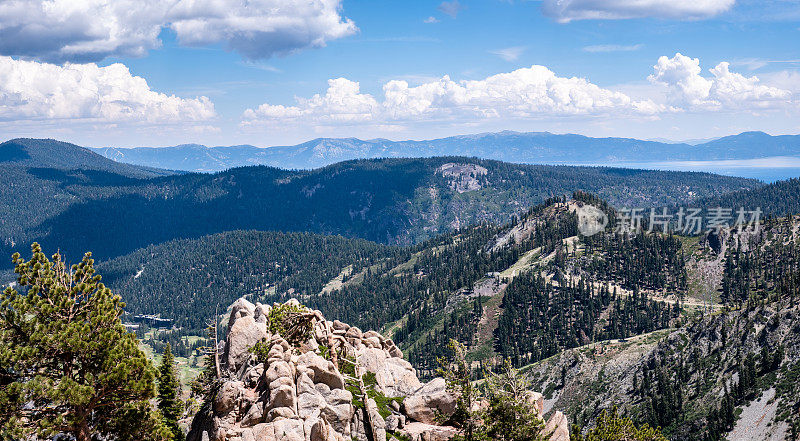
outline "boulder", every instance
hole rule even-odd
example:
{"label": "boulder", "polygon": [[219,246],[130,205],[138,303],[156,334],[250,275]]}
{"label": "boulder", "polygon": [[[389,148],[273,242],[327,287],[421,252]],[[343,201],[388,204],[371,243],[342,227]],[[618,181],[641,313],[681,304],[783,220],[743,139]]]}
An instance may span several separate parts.
{"label": "boulder", "polygon": [[313,383],[320,383],[325,384],[332,389],[343,389],[345,384],[344,379],[332,362],[313,352],[307,352],[299,357],[297,362],[298,370],[305,369]]}
{"label": "boulder", "polygon": [[412,396],[406,397],[403,402],[405,413],[408,417],[418,422],[430,424],[434,424],[437,414],[448,416],[452,415],[456,409],[456,397],[449,393],[446,388],[446,381],[442,378],[436,378],[425,385]]}
{"label": "boulder", "polygon": [[267,324],[268,317],[271,307],[267,305],[264,305],[260,303],[256,303],[254,310],[254,318],[257,323],[262,323]]}
{"label": "boulder", "polygon": [[253,366],[246,370],[244,375],[243,380],[248,387],[254,387],[260,378],[263,376],[265,368],[263,363],[260,363],[254,366]]}
{"label": "boulder", "polygon": [[223,358],[229,371],[234,372],[238,372],[242,365],[249,360],[252,354],[248,350],[267,336],[265,324],[256,323],[252,315],[246,315],[238,318],[234,321],[230,328]]}
{"label": "boulder", "polygon": [[410,395],[419,390],[422,385],[410,363],[403,359],[390,356],[386,351],[376,348],[363,348],[359,353],[359,362],[363,368],[375,374],[377,383],[380,391],[389,397],[400,397]]}
{"label": "boulder", "polygon": [[390,414],[385,420],[386,426],[386,430],[393,432],[396,431],[404,426],[405,418],[401,415]]}
{"label": "boulder", "polygon": [[228,322],[229,325],[241,317],[248,316],[253,316],[255,312],[255,306],[245,298],[240,298],[232,304]]}
{"label": "boulder", "polygon": [[315,389],[313,382],[305,372],[301,372],[297,382],[297,398],[298,414],[301,418],[306,419],[313,417],[318,417],[322,408],[326,406],[326,401],[320,392]]}
{"label": "boulder", "polygon": [[350,327],[350,326],[338,320],[333,320],[332,325],[333,329],[336,330],[347,331]]}
{"label": "boulder", "polygon": [[394,346],[390,346],[388,350],[389,354],[393,357],[402,359],[403,355],[403,352],[398,347]]}
{"label": "boulder", "polygon": [[380,339],[377,337],[368,337],[361,339],[364,344],[364,345],[370,348],[382,349],[382,345]]}
{"label": "boulder", "polygon": [[264,421],[263,409],[264,405],[263,402],[257,402],[250,406],[245,415],[242,419],[241,423],[241,427],[248,427],[253,426],[260,423]]}
{"label": "boulder", "polygon": [[458,434],[458,430],[456,428],[448,426],[439,426],[418,422],[412,422],[405,425],[399,432],[414,441],[448,441]]}
{"label": "boulder", "polygon": [[326,405],[320,410],[320,414],[326,419],[337,432],[344,435],[348,435],[350,424],[355,414],[355,409],[352,404],[352,394],[345,389],[339,389],[329,390],[327,394],[323,391],[328,386],[322,385],[318,389],[322,389],[321,393],[325,399]]}
{"label": "boulder", "polygon": [[[305,441],[304,429],[302,420],[296,419],[280,419],[273,422],[275,441]],[[274,438],[261,438],[265,440],[271,440]]]}
{"label": "boulder", "polygon": [[373,435],[375,441],[386,441],[387,437],[386,432],[386,424],[383,418],[380,414],[376,403],[374,399],[368,397],[366,404],[366,409],[373,427],[374,429]]}
{"label": "boulder", "polygon": [[305,431],[308,436],[308,441],[337,441],[336,433],[324,419],[314,419],[312,420],[306,420],[305,427]]}
{"label": "boulder", "polygon": [[264,379],[267,384],[271,384],[275,381],[281,378],[287,378],[291,384],[293,381],[295,370],[289,362],[283,360],[282,355],[279,359],[270,362],[263,376]]}
{"label": "boulder", "polygon": [[222,415],[226,415],[236,408],[237,401],[237,397],[241,388],[244,386],[243,382],[237,381],[232,381],[224,383],[217,393],[213,405],[215,413]]}
{"label": "boulder", "polygon": [[283,419],[293,419],[297,416],[292,409],[287,407],[278,407],[269,410],[265,419],[268,422],[272,422]]}
{"label": "boulder", "polygon": [[267,409],[283,408],[287,408],[291,410],[293,414],[296,414],[297,404],[297,400],[295,388],[291,385],[282,384],[276,388],[270,390],[270,397]]}
{"label": "boulder", "polygon": [[346,329],[345,338],[361,339],[362,337],[362,331],[357,327],[350,327]]}

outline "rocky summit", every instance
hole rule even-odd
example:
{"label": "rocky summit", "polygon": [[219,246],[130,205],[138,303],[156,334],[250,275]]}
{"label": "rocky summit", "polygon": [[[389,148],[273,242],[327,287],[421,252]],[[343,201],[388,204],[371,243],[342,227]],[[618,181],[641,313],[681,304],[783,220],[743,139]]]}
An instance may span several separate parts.
{"label": "rocky summit", "polygon": [[[271,306],[251,303],[242,297],[233,304],[228,321],[228,335],[219,351],[220,376],[203,406],[192,422],[187,441],[382,441],[394,439],[409,439],[415,441],[447,441],[460,432],[445,423],[456,409],[456,397],[450,393],[443,377],[423,384],[418,378],[415,370],[392,340],[374,331],[365,332],[339,321],[327,321],[319,311],[306,310],[304,322],[298,327],[308,332],[287,334],[291,331],[276,332],[270,321],[279,308],[304,309],[297,300]],[[561,412],[555,411],[547,421],[546,430],[554,441],[569,440],[569,422]],[[543,408],[542,394],[530,392],[529,399],[541,416]]]}

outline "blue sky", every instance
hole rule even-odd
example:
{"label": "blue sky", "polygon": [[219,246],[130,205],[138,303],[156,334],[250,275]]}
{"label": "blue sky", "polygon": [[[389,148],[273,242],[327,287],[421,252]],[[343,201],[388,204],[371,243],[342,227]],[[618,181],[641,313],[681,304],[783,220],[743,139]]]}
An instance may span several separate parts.
{"label": "blue sky", "polygon": [[[250,144],[265,146],[295,143],[322,136],[404,139],[419,139],[495,130],[570,132],[598,136],[683,139],[715,137],[747,130],[762,130],[775,134],[800,132],[800,1],[673,0],[419,1],[415,2],[311,0],[302,3],[284,0],[205,0],[199,1],[55,0],[56,7],[36,0],[14,0],[0,7],[0,126],[5,138],[20,136],[53,137],[92,146],[158,146],[195,142],[211,145]],[[142,12],[132,18],[124,13],[135,3]],[[97,23],[117,22],[113,30]]]}

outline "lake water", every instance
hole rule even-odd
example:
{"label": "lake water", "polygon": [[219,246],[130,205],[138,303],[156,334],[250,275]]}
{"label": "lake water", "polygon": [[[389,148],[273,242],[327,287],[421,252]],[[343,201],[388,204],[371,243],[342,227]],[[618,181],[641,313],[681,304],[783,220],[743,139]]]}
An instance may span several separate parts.
{"label": "lake water", "polygon": [[748,160],[693,161],[654,162],[601,164],[607,166],[661,170],[709,172],[724,175],[758,179],[768,183],[786,179],[800,177],[800,158],[794,157],[771,157]]}

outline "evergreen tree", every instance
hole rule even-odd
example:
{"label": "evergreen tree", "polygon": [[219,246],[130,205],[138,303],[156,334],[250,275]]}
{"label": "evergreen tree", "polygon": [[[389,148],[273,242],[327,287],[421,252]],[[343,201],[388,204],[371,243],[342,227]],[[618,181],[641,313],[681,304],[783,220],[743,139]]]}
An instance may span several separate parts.
{"label": "evergreen tree", "polygon": [[[530,381],[513,368],[510,360],[506,359],[500,374],[486,373],[480,392],[472,383],[473,370],[466,359],[466,347],[454,339],[449,344],[452,359],[439,358],[439,374],[445,377],[448,391],[457,397],[456,409],[449,422],[459,427],[462,433],[453,438],[454,441],[541,441],[547,439],[544,433],[544,423],[534,406],[530,394]],[[475,410],[484,407],[479,405],[480,400],[489,405],[485,409]]]}
{"label": "evergreen tree", "polygon": [[505,360],[501,374],[493,374],[489,373],[485,380],[487,398],[490,405],[483,416],[484,422],[480,432],[486,440],[501,441],[542,441],[549,438],[544,432],[545,424],[534,407],[530,398],[530,384],[528,380],[512,367],[510,360]]}
{"label": "evergreen tree", "polygon": [[38,244],[33,243],[31,259],[27,262],[16,253],[13,257],[18,285],[24,294],[9,286],[0,296],[0,439],[20,439],[32,436],[49,437],[57,433],[70,433],[78,441],[88,441],[94,437],[113,435],[115,440],[165,440],[168,435],[148,402],[154,395],[155,370],[139,348],[135,336],[126,332],[120,320],[124,303],[100,282],[101,277],[94,272],[92,254],[87,252],[82,261],[68,269],[59,254],[55,254],[51,263]]}
{"label": "evergreen tree", "polygon": [[164,350],[161,364],[159,368],[158,395],[158,407],[162,414],[165,425],[169,428],[173,435],[173,439],[181,439],[183,435],[178,422],[183,410],[183,404],[180,399],[180,384],[178,380],[175,365],[174,357],[171,350],[171,345],[167,344]]}
{"label": "evergreen tree", "polygon": [[439,359],[440,367],[437,372],[446,380],[448,391],[457,397],[456,410],[449,420],[463,431],[463,441],[475,441],[477,429],[481,423],[473,408],[479,395],[471,380],[472,370],[466,359],[467,348],[457,340],[451,339],[448,346],[452,354],[452,360]]}
{"label": "evergreen tree", "polygon": [[585,437],[577,436],[575,438],[582,441],[618,441],[622,440],[639,441],[668,441],[659,430],[653,428],[646,424],[638,427],[628,418],[621,417],[617,415],[617,409],[615,408],[609,411],[603,411],[596,421],[596,426],[590,430]]}

